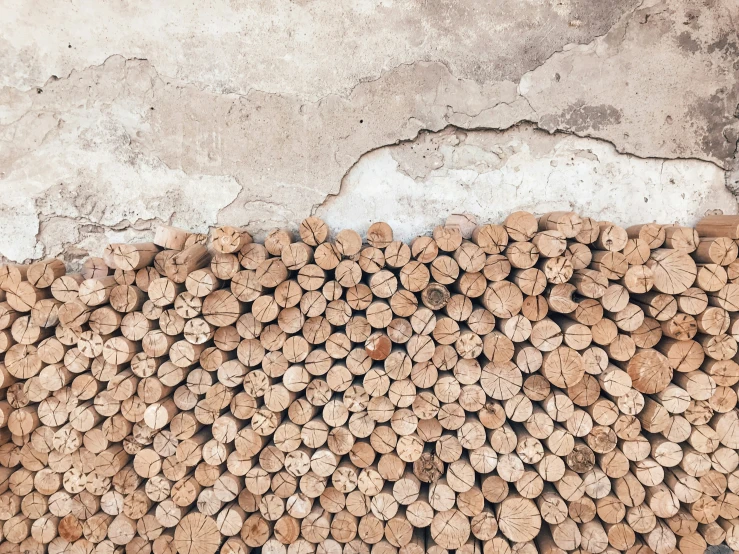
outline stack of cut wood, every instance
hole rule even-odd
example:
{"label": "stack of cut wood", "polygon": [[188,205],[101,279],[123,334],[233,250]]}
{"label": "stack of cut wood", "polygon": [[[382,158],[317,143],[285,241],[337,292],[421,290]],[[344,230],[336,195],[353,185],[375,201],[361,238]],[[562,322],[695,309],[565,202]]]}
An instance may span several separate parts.
{"label": "stack of cut wood", "polygon": [[101,257],[87,260],[80,274],[66,274],[64,262],[54,259],[0,268],[0,528],[0,554],[25,552],[59,554],[245,554],[259,547],[264,554],[478,554],[590,553],[691,554],[739,550],[739,434],[737,340],[739,336],[739,216],[708,216],[694,228],[648,224],[625,228],[564,211],[542,215],[516,211],[501,224],[476,225],[459,216],[408,244],[396,240],[388,223],[372,223],[365,239],[348,229],[330,239],[327,224],[313,216],[301,222],[298,233],[275,229],[261,245],[242,229],[221,226],[208,237],[169,227],[160,228],[152,244],[111,244]]}

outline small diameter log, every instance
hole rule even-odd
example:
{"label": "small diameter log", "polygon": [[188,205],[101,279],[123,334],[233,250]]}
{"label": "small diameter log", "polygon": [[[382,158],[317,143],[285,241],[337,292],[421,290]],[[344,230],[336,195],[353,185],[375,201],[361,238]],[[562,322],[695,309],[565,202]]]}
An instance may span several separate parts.
{"label": "small diameter log", "polygon": [[162,225],[157,228],[154,239],[154,244],[168,250],[181,250],[185,248],[186,242],[190,235],[190,233],[177,227]]}
{"label": "small diameter log", "polygon": [[133,271],[141,269],[152,264],[155,256],[159,253],[160,249],[155,243],[141,243],[139,244],[118,244],[112,245],[112,260],[115,268],[126,271]]}
{"label": "small diameter log", "polygon": [[51,286],[55,280],[65,275],[66,269],[63,261],[58,259],[48,259],[30,265],[27,270],[26,278],[30,284],[37,288],[47,288]]}
{"label": "small diameter log", "polygon": [[251,243],[253,239],[249,233],[244,230],[229,226],[224,226],[216,228],[212,233],[211,238],[212,248],[217,252],[223,254],[229,254],[237,252],[244,246]]}

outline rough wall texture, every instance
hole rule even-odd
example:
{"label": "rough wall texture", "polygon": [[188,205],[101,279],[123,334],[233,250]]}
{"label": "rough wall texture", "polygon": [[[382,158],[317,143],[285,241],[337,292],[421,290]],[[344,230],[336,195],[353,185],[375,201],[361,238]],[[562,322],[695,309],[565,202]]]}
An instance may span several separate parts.
{"label": "rough wall texture", "polygon": [[202,232],[219,223],[242,224],[258,235],[275,226],[293,226],[310,213],[320,213],[333,227],[366,225],[383,218],[407,236],[428,230],[448,213],[465,211],[491,221],[516,208],[540,211],[571,206],[589,215],[626,224],[651,220],[693,222],[709,208],[737,213],[739,116],[739,4],[734,0],[565,0],[546,2],[531,0],[417,2],[413,0],[298,0],[158,3],[155,9],[140,0],[113,3],[5,1],[0,30],[0,255],[13,261],[60,254],[73,263],[113,240],[146,239],[161,220]]}

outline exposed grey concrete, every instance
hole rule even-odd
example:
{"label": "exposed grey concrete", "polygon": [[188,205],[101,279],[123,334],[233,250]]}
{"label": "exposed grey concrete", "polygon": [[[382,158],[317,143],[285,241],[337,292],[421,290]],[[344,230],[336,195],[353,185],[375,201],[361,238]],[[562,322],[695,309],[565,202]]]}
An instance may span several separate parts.
{"label": "exposed grey concrete", "polygon": [[736,153],[739,134],[739,5],[734,0],[690,1],[452,2],[293,1],[168,4],[128,3],[5,2],[0,29],[0,231],[0,254],[13,261],[62,254],[71,262],[101,250],[105,242],[149,237],[156,222],[165,221],[199,231],[220,223],[244,224],[257,235],[274,226],[292,226],[316,210],[334,224],[356,227],[374,217],[402,227],[408,218],[385,199],[414,198],[414,222],[403,232],[418,233],[451,211],[474,211],[480,220],[498,220],[504,211],[520,207],[538,211],[570,205],[596,217],[622,222],[679,220],[689,224],[711,207],[736,213]]}

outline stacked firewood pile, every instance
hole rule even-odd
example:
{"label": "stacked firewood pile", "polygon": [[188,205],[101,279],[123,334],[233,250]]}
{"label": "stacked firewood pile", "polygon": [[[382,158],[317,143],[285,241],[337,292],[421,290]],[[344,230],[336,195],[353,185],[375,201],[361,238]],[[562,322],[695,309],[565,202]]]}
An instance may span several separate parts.
{"label": "stacked firewood pile", "polygon": [[221,226],[208,237],[169,227],[160,228],[152,244],[110,244],[102,258],[89,258],[80,274],[67,274],[63,261],[52,259],[0,268],[0,528],[0,553],[245,554],[259,547],[264,554],[388,554],[622,552],[667,554],[739,551],[739,366],[735,360],[739,335],[739,216],[707,216],[694,228],[648,224],[624,228],[565,211],[535,216],[516,211],[501,224],[476,225],[458,217],[407,244],[396,240],[388,223],[373,223],[365,237],[346,229],[330,239],[327,224],[313,216],[301,222],[298,233],[275,229],[261,245],[242,229]]}

